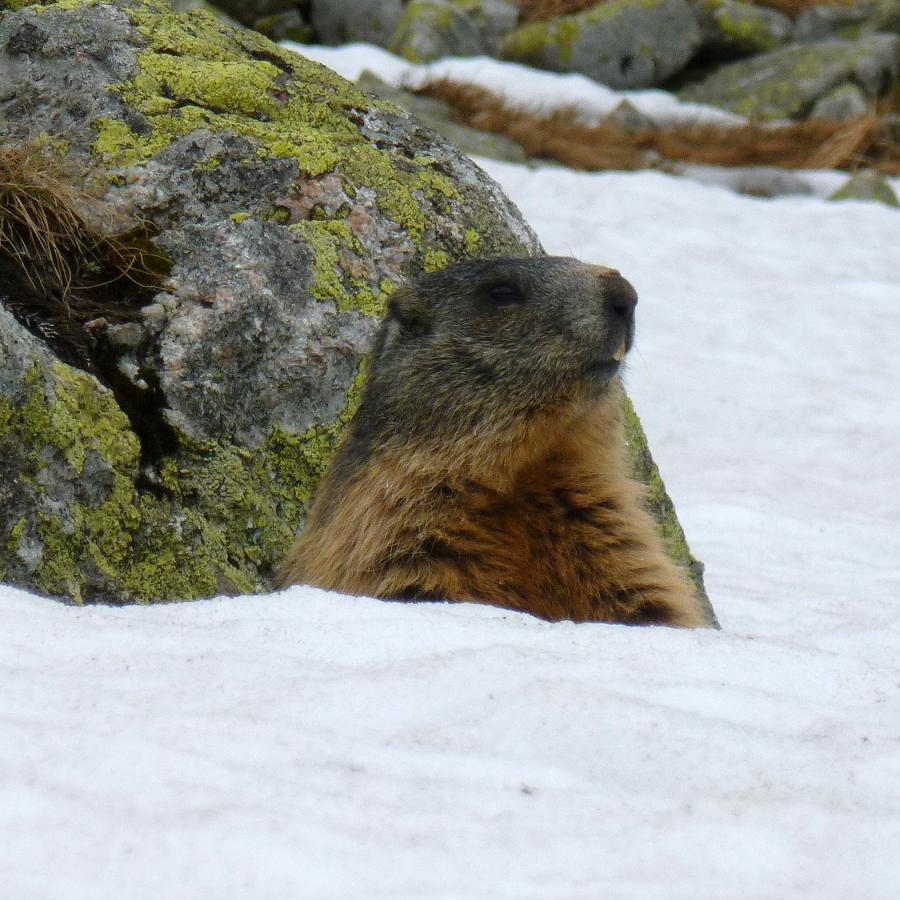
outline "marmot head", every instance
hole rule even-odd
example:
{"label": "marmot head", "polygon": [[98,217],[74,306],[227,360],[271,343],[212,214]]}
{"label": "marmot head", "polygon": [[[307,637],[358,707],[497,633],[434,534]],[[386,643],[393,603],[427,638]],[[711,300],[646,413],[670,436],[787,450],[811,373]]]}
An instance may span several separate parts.
{"label": "marmot head", "polygon": [[600,397],[615,381],[633,338],[636,291],[617,271],[559,256],[530,259],[497,258],[454,265],[419,277],[393,294],[374,347],[370,379],[363,407],[368,407],[369,425],[434,435],[499,425],[524,415],[555,408],[568,402]]}

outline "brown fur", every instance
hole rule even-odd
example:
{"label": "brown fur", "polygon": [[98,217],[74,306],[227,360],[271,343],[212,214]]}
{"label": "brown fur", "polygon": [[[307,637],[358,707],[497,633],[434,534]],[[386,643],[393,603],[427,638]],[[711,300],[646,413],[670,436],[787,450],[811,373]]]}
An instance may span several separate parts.
{"label": "brown fur", "polygon": [[[372,447],[364,438],[368,394],[345,442],[322,483],[302,536],[296,541],[281,570],[281,584],[307,583],[348,593],[409,600],[444,599],[479,602],[524,611],[548,620],[599,621],[696,627],[707,624],[684,573],[665,553],[654,523],[642,505],[643,488],[627,477],[620,386],[616,376],[602,391],[562,388],[545,391],[541,360],[531,369],[520,367],[519,377],[536,381],[532,395],[549,399],[527,413],[518,410],[512,393],[500,391],[498,403],[510,406],[510,416],[492,410],[480,424],[453,431],[411,438],[403,430]],[[477,402],[475,388],[451,371],[449,394],[439,403],[453,420],[453,403],[471,406]],[[410,396],[401,401],[400,410],[427,404],[428,386],[412,383]],[[386,390],[401,391],[397,382],[382,378],[375,390]],[[389,419],[391,406],[386,404],[377,417]],[[415,381],[422,367],[407,369]],[[375,366],[382,351],[381,344],[375,350]]]}
{"label": "brown fur", "polygon": [[487,459],[479,441],[447,449],[387,447],[379,451],[341,497],[334,514],[323,516],[315,509],[282,569],[282,583],[312,583],[327,589],[398,599],[451,599],[478,602],[524,611],[548,620],[601,621],[698,627],[706,624],[685,577],[664,552],[652,521],[641,505],[642,489],[625,475],[624,441],[617,397],[612,395],[601,405],[568,413],[569,421],[561,432],[559,417],[551,416],[512,443],[506,457],[480,469],[476,463]]}

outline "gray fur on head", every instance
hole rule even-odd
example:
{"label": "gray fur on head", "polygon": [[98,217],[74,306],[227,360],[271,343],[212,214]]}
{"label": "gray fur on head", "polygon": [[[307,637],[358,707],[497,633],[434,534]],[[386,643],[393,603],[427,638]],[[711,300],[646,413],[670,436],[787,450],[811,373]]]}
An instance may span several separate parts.
{"label": "gray fur on head", "polygon": [[564,402],[601,393],[618,375],[622,355],[633,339],[635,291],[617,271],[562,256],[528,259],[501,258],[461,263],[420,277],[395,293],[374,344],[368,385],[357,419],[357,428],[380,438],[446,436],[475,429],[485,422],[496,425]]}

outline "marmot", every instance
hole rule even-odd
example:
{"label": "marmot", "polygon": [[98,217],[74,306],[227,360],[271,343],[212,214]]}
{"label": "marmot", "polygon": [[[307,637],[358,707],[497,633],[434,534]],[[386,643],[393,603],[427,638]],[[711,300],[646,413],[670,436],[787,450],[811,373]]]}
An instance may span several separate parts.
{"label": "marmot", "polygon": [[395,599],[473,601],[523,611],[548,620],[598,621],[695,627],[708,624],[683,570],[666,554],[653,521],[642,505],[642,487],[627,476],[619,373],[633,339],[636,291],[616,270],[559,256],[528,259],[499,258],[458,264],[418,278],[392,295],[371,354],[369,378],[358,410],[320,486],[304,530],[281,567],[280,584],[306,583],[345,593]]}

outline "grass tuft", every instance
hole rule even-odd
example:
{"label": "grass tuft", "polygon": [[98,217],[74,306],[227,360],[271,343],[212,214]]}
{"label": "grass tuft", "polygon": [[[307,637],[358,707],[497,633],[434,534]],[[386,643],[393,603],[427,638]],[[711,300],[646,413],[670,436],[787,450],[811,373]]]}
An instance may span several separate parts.
{"label": "grass tuft", "polygon": [[24,279],[32,292],[54,306],[56,314],[84,319],[92,317],[99,311],[99,300],[95,295],[123,280],[142,288],[151,288],[166,269],[166,261],[150,244],[146,225],[129,222],[127,228],[114,221],[107,207],[66,176],[60,158],[46,141],[0,145],[0,260]]}
{"label": "grass tuft", "polygon": [[[102,203],[76,184],[78,178],[66,169],[64,161],[48,148],[46,141],[33,141],[26,144],[0,145],[0,255],[17,268],[34,291],[43,295],[56,294],[68,314],[73,312],[71,303],[74,296],[96,290],[124,279],[142,287],[151,287],[165,267],[165,259],[147,243],[144,227],[130,221],[128,229],[115,222]],[[102,221],[102,228],[92,223]]]}

